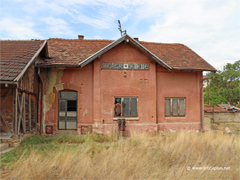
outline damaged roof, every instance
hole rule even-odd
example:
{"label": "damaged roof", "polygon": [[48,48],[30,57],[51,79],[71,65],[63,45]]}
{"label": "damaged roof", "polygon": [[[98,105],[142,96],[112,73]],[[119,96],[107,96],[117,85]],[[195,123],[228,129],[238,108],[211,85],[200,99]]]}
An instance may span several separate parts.
{"label": "damaged roof", "polygon": [[226,104],[210,105],[206,105],[205,103],[204,107],[204,111],[210,113],[215,112],[213,113],[232,112],[240,112],[240,108],[230,105]]}
{"label": "damaged roof", "polygon": [[217,105],[206,105],[205,103],[204,108],[204,112],[213,113],[211,112],[219,113],[224,112],[228,112],[228,110],[220,107]]}
{"label": "damaged roof", "polygon": [[104,53],[118,44],[128,39],[134,45],[144,51],[148,54],[161,65],[168,69],[181,70],[188,70],[211,71],[216,71],[216,69],[188,47],[182,44],[176,44],[156,43],[140,41],[135,40],[126,34],[115,41],[109,40],[95,40],[73,39],[48,39],[48,50],[50,58],[44,59],[44,61],[38,63],[38,66],[43,67],[80,67],[85,65],[90,62],[103,53]]}
{"label": "damaged roof", "polygon": [[230,112],[240,112],[240,108],[238,108],[238,107],[227,104],[218,104],[219,107],[226,109]]}
{"label": "damaged roof", "polygon": [[44,40],[0,40],[0,81],[13,81],[26,69],[29,64],[33,59],[32,59],[36,54],[40,52],[40,50],[43,46],[44,42]]}

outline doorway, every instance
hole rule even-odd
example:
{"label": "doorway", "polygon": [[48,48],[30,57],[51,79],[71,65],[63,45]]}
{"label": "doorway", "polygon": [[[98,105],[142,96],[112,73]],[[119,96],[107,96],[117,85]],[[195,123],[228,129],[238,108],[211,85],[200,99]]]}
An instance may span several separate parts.
{"label": "doorway", "polygon": [[58,124],[58,129],[61,130],[76,130],[77,128],[77,92],[69,91],[62,91],[64,92],[59,92],[59,108],[58,115],[59,113]]}

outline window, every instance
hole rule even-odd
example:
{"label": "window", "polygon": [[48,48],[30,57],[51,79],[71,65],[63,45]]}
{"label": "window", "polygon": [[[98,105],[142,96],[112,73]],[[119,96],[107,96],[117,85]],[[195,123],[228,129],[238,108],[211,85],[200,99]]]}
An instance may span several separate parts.
{"label": "window", "polygon": [[184,117],[185,115],[185,104],[186,98],[165,98],[165,117]]}
{"label": "window", "polygon": [[77,92],[60,92],[59,95],[59,129],[76,129],[77,127]]}
{"label": "window", "polygon": [[116,97],[115,100],[114,109],[115,115],[113,116],[118,117],[137,117],[138,115],[137,110],[137,106],[138,98],[136,97]]}

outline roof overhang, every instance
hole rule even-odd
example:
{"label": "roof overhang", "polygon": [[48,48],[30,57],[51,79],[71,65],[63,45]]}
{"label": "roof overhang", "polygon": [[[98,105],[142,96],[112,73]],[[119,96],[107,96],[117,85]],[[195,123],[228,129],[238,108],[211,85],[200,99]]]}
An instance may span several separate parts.
{"label": "roof overhang", "polygon": [[126,34],[121,37],[108,45],[92,55],[78,64],[79,67],[82,67],[93,61],[95,59],[100,56],[104,53],[116,46],[124,41],[127,43],[131,43],[133,45],[142,52],[146,54],[151,58],[153,59],[159,64],[169,70],[173,69],[172,68],[162,60],[158,57],[155,55],[141,44],[137,41],[132,38],[127,34]]}
{"label": "roof overhang", "polygon": [[207,71],[214,72],[214,73],[218,70],[214,69],[215,70],[207,69],[202,69],[188,68],[172,68],[172,70],[185,71]]}
{"label": "roof overhang", "polygon": [[0,81],[0,84],[12,84],[17,85],[18,83],[19,82],[9,81]]}
{"label": "roof overhang", "polygon": [[45,40],[42,45],[34,55],[24,68],[21,72],[19,75],[18,73],[18,76],[12,81],[18,82],[24,74],[30,65],[34,62],[37,57],[41,52],[47,43],[47,40]]}

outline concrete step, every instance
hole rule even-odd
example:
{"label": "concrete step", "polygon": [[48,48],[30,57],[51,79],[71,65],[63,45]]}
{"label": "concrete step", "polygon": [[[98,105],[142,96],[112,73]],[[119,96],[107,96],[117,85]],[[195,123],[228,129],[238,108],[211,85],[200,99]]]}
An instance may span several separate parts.
{"label": "concrete step", "polygon": [[0,146],[0,151],[4,151],[4,150],[8,149],[9,145],[8,143],[1,143]]}
{"label": "concrete step", "polygon": [[16,148],[9,148],[7,149],[6,149],[0,152],[0,154],[2,154],[10,151]]}
{"label": "concrete step", "polygon": [[11,139],[11,136],[13,135],[8,135],[10,134],[6,135],[0,134],[0,139]]}

